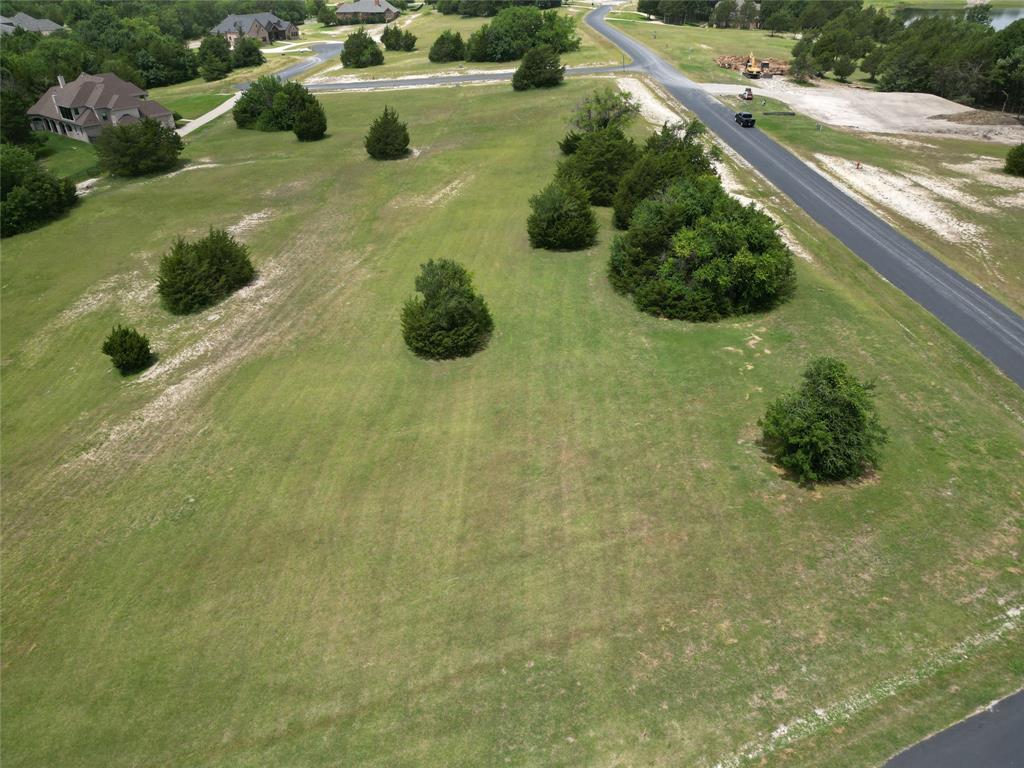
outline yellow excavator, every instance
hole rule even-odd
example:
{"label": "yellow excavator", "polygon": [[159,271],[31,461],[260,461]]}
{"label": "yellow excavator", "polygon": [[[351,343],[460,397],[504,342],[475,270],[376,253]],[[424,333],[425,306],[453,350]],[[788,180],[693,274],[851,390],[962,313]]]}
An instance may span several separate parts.
{"label": "yellow excavator", "polygon": [[746,77],[754,79],[761,77],[763,73],[767,71],[768,67],[768,62],[759,62],[754,56],[752,52],[750,52],[748,59],[741,73]]}

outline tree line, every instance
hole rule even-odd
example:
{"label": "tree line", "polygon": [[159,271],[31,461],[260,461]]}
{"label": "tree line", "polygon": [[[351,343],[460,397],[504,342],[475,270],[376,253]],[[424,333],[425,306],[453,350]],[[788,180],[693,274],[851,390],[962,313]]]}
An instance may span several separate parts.
{"label": "tree line", "polygon": [[541,9],[551,9],[561,7],[563,0],[433,0],[438,11],[446,15],[461,15],[467,17],[490,17],[498,15],[503,9],[518,7],[533,7]]}

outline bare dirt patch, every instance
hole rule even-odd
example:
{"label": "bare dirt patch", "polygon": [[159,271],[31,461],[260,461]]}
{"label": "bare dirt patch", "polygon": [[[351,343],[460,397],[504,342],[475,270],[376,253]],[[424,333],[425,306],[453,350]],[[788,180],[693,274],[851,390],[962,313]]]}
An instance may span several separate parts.
{"label": "bare dirt patch", "polygon": [[260,211],[246,215],[237,223],[227,228],[227,232],[232,236],[237,237],[245,234],[256,228],[260,224],[271,219],[274,212],[270,209],[265,209]]}

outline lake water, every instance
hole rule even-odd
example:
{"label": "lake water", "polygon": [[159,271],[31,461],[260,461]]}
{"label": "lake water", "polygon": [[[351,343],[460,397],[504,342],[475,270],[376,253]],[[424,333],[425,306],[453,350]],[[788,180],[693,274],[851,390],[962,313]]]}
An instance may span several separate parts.
{"label": "lake water", "polygon": [[[996,31],[1001,30],[1020,19],[1024,19],[1024,7],[1017,8],[995,8],[991,10],[991,24]],[[910,7],[897,12],[899,17],[904,19],[906,25],[919,18],[930,16],[959,14],[963,10],[945,9],[922,9]]]}

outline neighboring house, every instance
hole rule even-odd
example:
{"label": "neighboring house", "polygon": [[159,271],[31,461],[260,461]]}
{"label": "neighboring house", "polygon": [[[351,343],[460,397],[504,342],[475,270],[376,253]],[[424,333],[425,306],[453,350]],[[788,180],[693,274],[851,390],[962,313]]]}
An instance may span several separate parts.
{"label": "neighboring house", "polygon": [[299,31],[295,25],[288,21],[281,19],[272,13],[264,12],[251,14],[233,14],[228,16],[219,24],[211,30],[211,34],[224,36],[228,40],[230,47],[234,48],[235,42],[242,37],[253,37],[265,43],[272,43],[279,40],[298,39]]}
{"label": "neighboring house", "polygon": [[336,9],[336,13],[339,24],[389,23],[400,15],[400,10],[386,0],[356,0],[356,2],[345,4],[339,4]]}
{"label": "neighboring house", "polygon": [[59,84],[48,89],[43,95],[27,112],[32,130],[46,131],[81,141],[93,142],[107,126],[131,124],[146,118],[153,119],[170,128],[175,128],[172,112],[156,102],[147,100],[147,92],[111,73],[92,75],[84,74],[67,84],[62,76],[58,76]]}
{"label": "neighboring house", "polygon": [[36,19],[24,13],[20,12],[11,17],[6,17],[0,16],[0,34],[11,34],[16,29],[21,29],[28,32],[35,32],[46,36],[57,30],[63,29],[62,26],[48,19]]}

